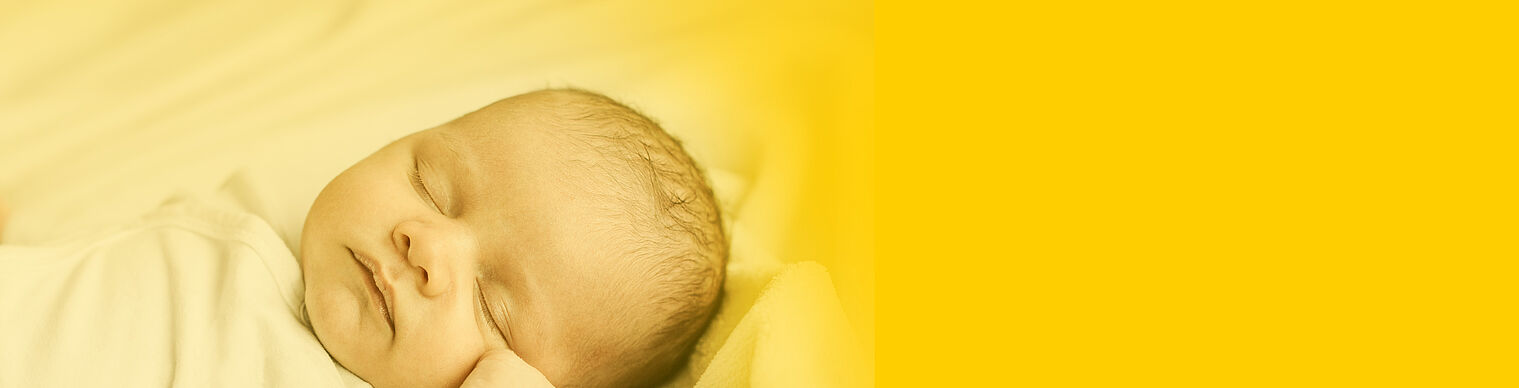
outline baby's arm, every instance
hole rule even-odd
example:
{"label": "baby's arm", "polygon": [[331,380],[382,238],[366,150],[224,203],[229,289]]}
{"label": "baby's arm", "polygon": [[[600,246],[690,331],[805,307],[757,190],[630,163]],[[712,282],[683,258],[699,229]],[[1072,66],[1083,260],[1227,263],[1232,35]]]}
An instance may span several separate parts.
{"label": "baby's arm", "polygon": [[512,351],[503,349],[489,350],[477,361],[477,365],[462,384],[460,388],[552,388],[552,384],[535,368],[525,362]]}

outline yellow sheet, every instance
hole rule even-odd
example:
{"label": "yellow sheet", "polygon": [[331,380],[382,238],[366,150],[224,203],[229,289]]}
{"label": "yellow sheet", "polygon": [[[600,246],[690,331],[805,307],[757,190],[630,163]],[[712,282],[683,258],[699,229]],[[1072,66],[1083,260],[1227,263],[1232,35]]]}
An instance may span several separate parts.
{"label": "yellow sheet", "polygon": [[[404,134],[440,123],[505,96],[547,86],[575,86],[600,91],[640,108],[686,142],[688,149],[711,172],[736,241],[724,309],[691,363],[674,384],[786,386],[810,375],[785,373],[798,365],[760,362],[785,353],[859,354],[859,358],[793,358],[825,373],[812,382],[871,382],[874,324],[870,167],[873,77],[870,3],[862,2],[544,1],[478,2],[206,2],[165,0],[153,1],[0,2],[0,155],[0,192],[15,210],[0,242],[21,243],[43,241],[81,228],[123,222],[179,191],[209,192],[240,167],[253,166],[278,184],[265,188],[276,227],[298,225],[306,205],[325,181],[361,156]],[[787,340],[821,333],[831,340],[813,343]],[[814,315],[781,318],[774,312],[792,310]],[[834,303],[784,302],[791,300],[838,300]],[[804,323],[782,328],[759,322]],[[803,285],[765,288],[770,283]]]}

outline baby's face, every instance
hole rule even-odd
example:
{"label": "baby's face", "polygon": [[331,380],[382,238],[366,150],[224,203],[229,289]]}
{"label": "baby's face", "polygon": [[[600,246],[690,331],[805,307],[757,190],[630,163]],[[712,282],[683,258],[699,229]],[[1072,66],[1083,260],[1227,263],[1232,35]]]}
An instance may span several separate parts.
{"label": "baby's face", "polygon": [[572,372],[573,354],[593,337],[617,335],[628,322],[619,297],[640,286],[594,243],[611,238],[598,224],[600,205],[583,193],[593,182],[563,173],[566,164],[587,157],[531,117],[531,104],[508,101],[495,113],[476,113],[434,129],[418,132],[382,148],[334,178],[315,200],[303,231],[301,253],[306,286],[306,304],[315,333],[336,361],[377,387],[458,386],[485,350],[508,347],[555,382]]}

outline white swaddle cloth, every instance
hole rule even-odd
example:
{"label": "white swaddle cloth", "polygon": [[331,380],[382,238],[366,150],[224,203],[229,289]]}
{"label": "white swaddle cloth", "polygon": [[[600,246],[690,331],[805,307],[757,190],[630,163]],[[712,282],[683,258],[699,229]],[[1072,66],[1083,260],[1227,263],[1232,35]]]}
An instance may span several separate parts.
{"label": "white swaddle cloth", "polygon": [[266,386],[339,387],[364,384],[333,362],[312,333],[301,312],[303,287],[299,265],[288,247],[264,220],[234,207],[207,201],[175,200],[130,224],[74,236],[44,245],[0,246],[0,387],[110,386],[115,387],[259,387]]}

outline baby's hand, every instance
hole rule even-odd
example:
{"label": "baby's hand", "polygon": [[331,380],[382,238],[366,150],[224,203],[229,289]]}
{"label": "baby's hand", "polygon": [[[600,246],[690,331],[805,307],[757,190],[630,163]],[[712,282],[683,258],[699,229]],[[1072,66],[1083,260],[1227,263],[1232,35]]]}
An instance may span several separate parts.
{"label": "baby's hand", "polygon": [[475,367],[462,384],[460,388],[536,388],[543,387],[552,388],[552,385],[541,372],[524,361],[513,352],[505,349],[488,350],[478,361]]}

